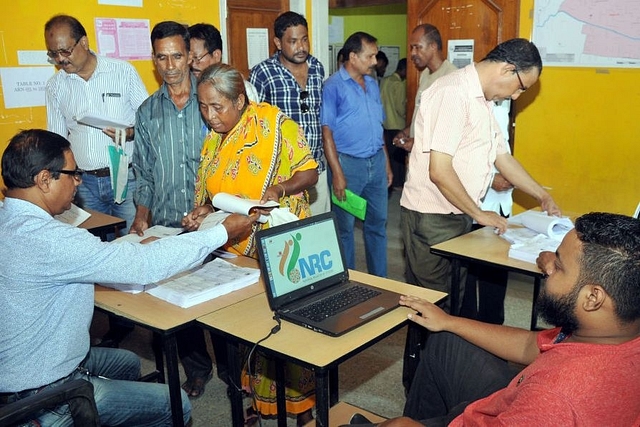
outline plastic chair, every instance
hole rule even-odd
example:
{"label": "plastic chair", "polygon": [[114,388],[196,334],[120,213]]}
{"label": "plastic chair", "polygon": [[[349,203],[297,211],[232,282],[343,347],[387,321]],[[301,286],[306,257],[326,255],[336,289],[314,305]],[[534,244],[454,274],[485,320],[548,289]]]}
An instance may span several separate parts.
{"label": "plastic chair", "polygon": [[63,404],[67,403],[75,426],[87,427],[100,426],[99,419],[93,392],[93,385],[89,382],[81,379],[77,379],[43,391],[39,393],[5,405],[0,406],[0,426],[12,426],[27,422],[39,412],[46,409],[52,409]]}

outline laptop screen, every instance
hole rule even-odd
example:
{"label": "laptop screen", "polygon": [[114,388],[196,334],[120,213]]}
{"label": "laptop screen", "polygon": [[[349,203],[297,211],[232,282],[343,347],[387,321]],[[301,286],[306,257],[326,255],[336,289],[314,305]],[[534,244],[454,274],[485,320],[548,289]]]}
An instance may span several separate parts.
{"label": "laptop screen", "polygon": [[287,302],[291,299],[317,291],[339,282],[346,278],[347,274],[332,213],[327,213],[261,231],[258,235],[258,248],[261,268],[270,296],[270,305],[273,301]]}

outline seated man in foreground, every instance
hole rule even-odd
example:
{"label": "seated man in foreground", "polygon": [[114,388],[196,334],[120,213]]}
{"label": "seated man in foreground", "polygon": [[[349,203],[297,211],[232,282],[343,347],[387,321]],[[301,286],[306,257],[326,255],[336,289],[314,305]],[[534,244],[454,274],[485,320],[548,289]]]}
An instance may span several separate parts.
{"label": "seated man in foreground", "polygon": [[[102,242],[86,230],[63,223],[52,217],[69,209],[84,171],[78,169],[68,140],[47,130],[23,130],[12,138],[2,157],[2,177],[7,188],[4,204],[0,208],[0,293],[0,404],[13,402],[80,377],[92,383],[101,425],[150,426],[171,426],[171,412],[167,385],[136,382],[140,374],[140,359],[129,351],[111,348],[89,347],[89,330],[94,308],[94,283],[150,284],[202,263],[205,257],[230,239],[247,235],[260,212],[251,216],[231,215],[223,223],[207,230],[166,238],[144,245],[129,242],[117,243]],[[38,417],[37,426],[71,425],[68,405],[62,405],[55,411],[44,412]],[[187,395],[182,391],[184,422],[189,421],[191,408]]]}
{"label": "seated man in foreground", "polygon": [[[566,236],[556,253],[543,252],[538,259],[538,266],[548,278],[538,300],[539,313],[556,328],[538,332],[484,323],[448,315],[434,305],[414,297],[402,297],[401,304],[417,310],[410,319],[434,332],[423,351],[404,410],[405,417],[385,422],[380,426],[499,425],[532,425],[631,426],[640,419],[640,221],[619,214],[591,213],[578,218],[575,229]],[[529,365],[518,373],[505,361]]]}

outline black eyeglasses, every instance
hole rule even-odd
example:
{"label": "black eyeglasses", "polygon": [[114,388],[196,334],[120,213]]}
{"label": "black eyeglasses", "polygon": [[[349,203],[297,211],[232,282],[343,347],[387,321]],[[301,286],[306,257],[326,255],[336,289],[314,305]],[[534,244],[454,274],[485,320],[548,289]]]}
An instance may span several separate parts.
{"label": "black eyeglasses", "polygon": [[55,173],[59,173],[69,175],[71,176],[78,181],[80,181],[85,171],[81,169],[76,168],[75,170],[63,170],[65,169],[51,171],[49,172]]}
{"label": "black eyeglasses", "polygon": [[309,97],[309,92],[305,90],[300,92],[300,99],[301,103],[300,108],[301,106],[301,112],[304,113],[308,112],[310,109],[308,103],[304,101]]}
{"label": "black eyeglasses", "polygon": [[193,59],[194,62],[199,64],[204,57],[212,54],[209,52],[207,52],[205,53],[199,57],[195,57],[195,55]]}
{"label": "black eyeglasses", "polygon": [[516,75],[520,85],[520,90],[521,92],[525,92],[528,88],[524,85],[522,80],[519,74],[517,65],[510,62],[507,62],[510,64],[514,66],[514,70],[513,70]]}
{"label": "black eyeglasses", "polygon": [[78,43],[79,43],[80,39],[78,39],[71,48],[65,49],[61,49],[54,51],[49,50],[47,51],[47,55],[49,58],[54,59],[59,55],[63,57],[70,57],[73,52]]}

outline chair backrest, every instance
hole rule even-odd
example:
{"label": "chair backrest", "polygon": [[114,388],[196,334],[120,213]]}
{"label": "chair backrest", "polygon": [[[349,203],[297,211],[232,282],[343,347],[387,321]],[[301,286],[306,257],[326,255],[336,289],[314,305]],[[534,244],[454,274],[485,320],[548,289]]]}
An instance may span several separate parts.
{"label": "chair backrest", "polygon": [[65,383],[59,386],[53,387],[36,394],[0,407],[0,426],[7,426],[18,425],[36,417],[39,412],[45,409],[51,409],[67,403],[75,426],[89,427],[100,426],[99,419],[93,392],[93,385],[89,382],[81,379],[77,379]]}

